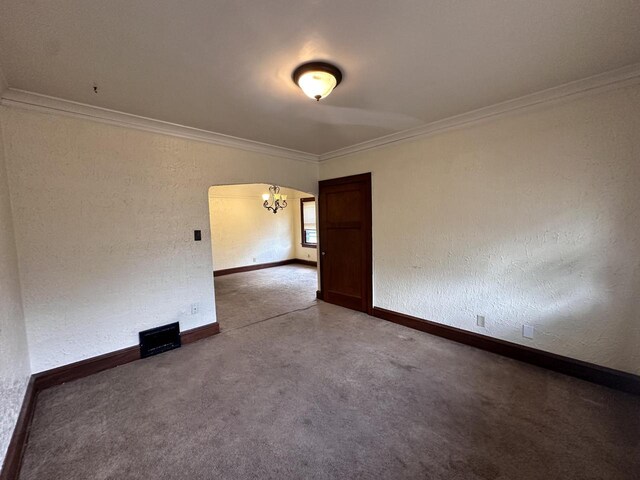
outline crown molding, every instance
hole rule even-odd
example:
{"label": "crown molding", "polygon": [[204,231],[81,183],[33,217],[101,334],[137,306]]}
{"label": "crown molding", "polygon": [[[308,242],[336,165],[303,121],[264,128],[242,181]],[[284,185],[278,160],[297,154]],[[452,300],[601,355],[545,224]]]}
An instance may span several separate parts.
{"label": "crown molding", "polygon": [[[450,130],[468,126],[487,120],[549,104],[576,99],[583,96],[596,94],[604,91],[640,83],[640,63],[638,63],[534,93],[413,128],[405,130],[318,155],[176,124],[66,100],[26,91],[10,88],[1,93],[0,105],[15,107],[97,121],[103,123],[131,128],[214,144],[279,157],[315,164],[344,156],[393,144],[430,136]],[[2,77],[0,72],[0,87],[2,87]]]}
{"label": "crown molding", "polygon": [[318,163],[318,155],[231,136],[126,113],[71,101],[17,89],[10,88],[2,94],[0,104],[4,106],[15,107],[47,113],[55,113],[67,116],[92,120],[107,124],[125,127],[187,139],[200,141],[217,145],[310,163]]}
{"label": "crown molding", "polygon": [[336,150],[320,155],[318,160],[321,162],[368,150],[379,148],[389,144],[407,141],[430,136],[449,130],[463,127],[516,112],[521,112],[541,105],[576,99],[583,96],[596,94],[605,91],[640,83],[640,64],[633,64],[628,66],[551,88],[510,100],[437,121],[411,129],[405,130]]}

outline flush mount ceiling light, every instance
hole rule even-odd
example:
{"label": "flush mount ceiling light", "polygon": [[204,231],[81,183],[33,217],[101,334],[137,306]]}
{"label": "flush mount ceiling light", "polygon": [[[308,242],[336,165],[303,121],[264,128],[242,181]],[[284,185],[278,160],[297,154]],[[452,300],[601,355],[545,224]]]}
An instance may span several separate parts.
{"label": "flush mount ceiling light", "polygon": [[307,96],[318,101],[323,98],[329,95],[333,90],[342,80],[342,73],[337,67],[331,64],[323,62],[308,62],[297,67],[292,74],[292,78],[295,84],[299,86]]}

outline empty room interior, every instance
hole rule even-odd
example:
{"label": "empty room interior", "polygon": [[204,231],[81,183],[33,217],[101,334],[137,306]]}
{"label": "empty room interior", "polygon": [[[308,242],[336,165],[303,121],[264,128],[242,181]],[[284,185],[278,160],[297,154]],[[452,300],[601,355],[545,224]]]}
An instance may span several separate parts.
{"label": "empty room interior", "polygon": [[281,0],[271,2],[176,0],[0,0],[0,480],[189,479],[454,479],[466,480],[639,479],[640,473],[640,3],[636,0],[391,1]]}
{"label": "empty room interior", "polygon": [[[209,190],[209,209],[215,295],[216,315],[222,331],[239,328],[313,306],[317,296],[317,228],[314,196],[294,189],[264,184],[212,186]],[[194,304],[196,313],[199,306]]]}

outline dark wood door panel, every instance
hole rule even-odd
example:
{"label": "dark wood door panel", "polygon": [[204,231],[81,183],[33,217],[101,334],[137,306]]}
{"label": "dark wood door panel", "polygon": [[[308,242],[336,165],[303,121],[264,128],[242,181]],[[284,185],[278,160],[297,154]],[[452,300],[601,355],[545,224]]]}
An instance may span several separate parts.
{"label": "dark wood door panel", "polygon": [[[336,292],[361,297],[363,293],[361,280],[363,273],[363,268],[361,254],[358,247],[361,245],[361,234],[360,229],[327,229],[326,253],[325,257],[327,268],[327,281],[328,288],[327,293]],[[327,254],[332,258],[326,258]]]}
{"label": "dark wood door panel", "polygon": [[328,191],[326,200],[327,222],[334,224],[347,223],[360,223],[362,220],[362,192],[359,190],[346,189],[338,187]]}
{"label": "dark wood door panel", "polygon": [[371,289],[372,275],[371,242],[371,179],[370,174],[320,181],[319,212],[321,288],[324,301],[353,309],[370,312],[372,307]]}
{"label": "dark wood door panel", "polygon": [[351,296],[337,292],[331,292],[327,295],[323,295],[323,299],[324,301],[350,309],[364,312],[368,311],[366,307],[367,306],[363,306],[363,302],[361,296]]}

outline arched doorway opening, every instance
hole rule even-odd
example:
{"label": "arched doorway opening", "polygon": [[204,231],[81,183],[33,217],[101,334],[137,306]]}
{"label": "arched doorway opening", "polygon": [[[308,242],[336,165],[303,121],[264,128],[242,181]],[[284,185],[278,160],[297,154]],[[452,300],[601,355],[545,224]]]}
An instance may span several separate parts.
{"label": "arched doorway opening", "polygon": [[311,307],[316,304],[317,278],[317,247],[316,206],[315,197],[311,194],[287,187],[280,187],[280,195],[286,195],[286,206],[274,213],[263,206],[263,195],[269,195],[269,184],[213,185],[209,190],[209,213],[215,296],[216,300],[216,315],[222,330],[229,330],[243,327],[291,312]]}

